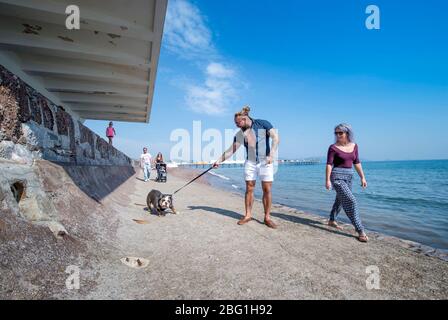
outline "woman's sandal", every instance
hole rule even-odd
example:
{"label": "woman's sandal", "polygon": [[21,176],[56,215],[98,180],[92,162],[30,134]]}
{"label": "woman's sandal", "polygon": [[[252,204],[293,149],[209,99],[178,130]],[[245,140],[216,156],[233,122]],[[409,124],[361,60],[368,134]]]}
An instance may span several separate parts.
{"label": "woman's sandal", "polygon": [[329,226],[333,228],[335,228],[339,230],[343,230],[344,229],[340,226],[334,221],[330,221],[328,222],[328,226]]}
{"label": "woman's sandal", "polygon": [[368,242],[368,238],[367,235],[358,235],[357,239],[359,239],[357,240],[364,243]]}

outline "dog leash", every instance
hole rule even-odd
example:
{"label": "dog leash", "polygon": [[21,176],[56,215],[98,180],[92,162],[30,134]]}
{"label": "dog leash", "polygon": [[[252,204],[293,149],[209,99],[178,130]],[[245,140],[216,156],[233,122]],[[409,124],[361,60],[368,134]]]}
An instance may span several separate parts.
{"label": "dog leash", "polygon": [[208,172],[212,169],[213,169],[213,166],[212,166],[205,171],[196,177],[180,188],[173,193],[173,195],[175,194],[193,182],[198,179],[202,176]]}

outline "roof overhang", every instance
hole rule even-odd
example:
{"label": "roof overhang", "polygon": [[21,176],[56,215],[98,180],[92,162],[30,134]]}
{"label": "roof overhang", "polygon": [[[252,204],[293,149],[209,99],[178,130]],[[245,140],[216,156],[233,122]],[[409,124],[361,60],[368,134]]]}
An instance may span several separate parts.
{"label": "roof overhang", "polygon": [[[26,81],[54,102],[69,108],[83,119],[111,120],[137,122],[149,122],[164,23],[168,0],[61,0],[57,1],[43,0],[0,0],[0,62],[12,68],[19,76],[23,75]],[[64,24],[67,17],[65,12],[68,5],[77,5],[80,10],[80,30],[68,30]]]}

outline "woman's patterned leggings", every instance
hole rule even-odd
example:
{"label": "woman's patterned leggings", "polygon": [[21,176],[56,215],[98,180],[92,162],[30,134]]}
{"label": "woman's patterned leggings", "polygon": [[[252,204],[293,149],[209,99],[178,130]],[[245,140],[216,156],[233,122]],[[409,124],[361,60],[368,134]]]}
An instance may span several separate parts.
{"label": "woman's patterned leggings", "polygon": [[333,168],[331,175],[331,180],[333,187],[336,192],[336,197],[330,216],[330,221],[335,221],[342,208],[343,208],[348,217],[355,228],[357,232],[363,232],[364,228],[361,221],[358,210],[356,198],[353,196],[352,190],[353,170],[346,168]]}

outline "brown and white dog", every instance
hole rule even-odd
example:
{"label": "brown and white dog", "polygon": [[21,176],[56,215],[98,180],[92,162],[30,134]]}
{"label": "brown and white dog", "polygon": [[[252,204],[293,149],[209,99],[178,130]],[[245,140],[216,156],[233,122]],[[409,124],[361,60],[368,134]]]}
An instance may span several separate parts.
{"label": "brown and white dog", "polygon": [[151,190],[148,195],[147,198],[147,202],[148,210],[154,214],[155,214],[159,216],[163,216],[167,215],[165,211],[169,208],[172,211],[173,215],[177,213],[173,205],[173,200],[172,195],[164,194],[157,190]]}

